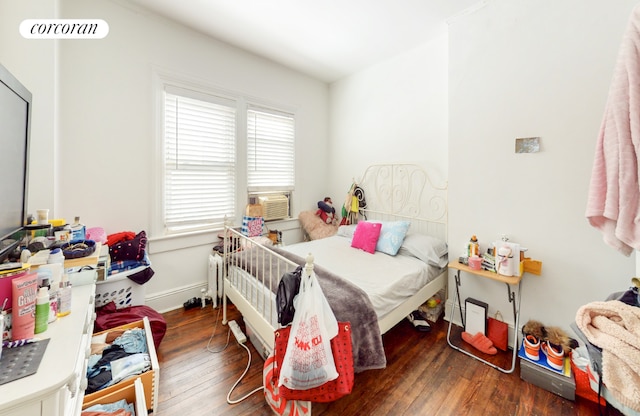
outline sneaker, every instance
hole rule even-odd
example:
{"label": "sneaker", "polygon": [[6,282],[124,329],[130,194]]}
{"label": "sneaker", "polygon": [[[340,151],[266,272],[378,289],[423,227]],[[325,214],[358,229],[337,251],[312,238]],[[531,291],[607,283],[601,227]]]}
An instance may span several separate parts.
{"label": "sneaker", "polygon": [[413,325],[416,329],[422,332],[429,332],[431,329],[430,325],[418,310],[417,310],[410,313],[407,318]]}
{"label": "sneaker", "polygon": [[524,349],[526,357],[534,361],[538,361],[540,356],[539,352],[540,350],[540,342],[537,337],[528,333],[523,340],[524,344]]}
{"label": "sneaker", "polygon": [[562,347],[548,342],[544,342],[541,347],[546,355],[549,366],[558,371],[562,371],[564,363],[564,351]]}

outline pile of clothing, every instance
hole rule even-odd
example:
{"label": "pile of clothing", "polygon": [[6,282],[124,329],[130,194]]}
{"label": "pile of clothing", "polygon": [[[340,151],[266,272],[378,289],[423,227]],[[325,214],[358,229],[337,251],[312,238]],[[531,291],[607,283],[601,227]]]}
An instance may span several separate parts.
{"label": "pile of clothing", "polygon": [[120,273],[128,272],[127,277],[133,281],[141,285],[145,283],[153,277],[154,271],[150,268],[151,264],[146,249],[147,239],[145,230],[143,230],[136,234],[130,231],[125,231],[108,235],[105,242],[109,247],[110,261],[111,259],[108,275],[113,276]]}
{"label": "pile of clothing", "polygon": [[84,393],[89,394],[117,383],[131,376],[140,374],[151,369],[151,361],[148,351],[145,330],[141,328],[133,328],[126,330],[115,330],[96,335],[92,338],[91,351],[87,372],[88,387]]}
{"label": "pile of clothing", "polygon": [[81,412],[81,416],[135,416],[135,410],[133,404],[129,403],[125,400],[120,400],[114,403],[106,404],[99,404],[89,407]]}

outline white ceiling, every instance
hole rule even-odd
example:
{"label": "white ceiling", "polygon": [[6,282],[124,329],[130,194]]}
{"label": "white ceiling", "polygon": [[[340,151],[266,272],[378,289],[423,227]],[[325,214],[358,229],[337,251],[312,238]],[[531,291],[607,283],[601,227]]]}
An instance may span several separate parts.
{"label": "white ceiling", "polygon": [[128,0],[138,5],[179,22],[218,39],[272,60],[324,81],[331,82],[358,71],[371,65],[422,45],[445,30],[447,19],[481,2],[480,0]]}

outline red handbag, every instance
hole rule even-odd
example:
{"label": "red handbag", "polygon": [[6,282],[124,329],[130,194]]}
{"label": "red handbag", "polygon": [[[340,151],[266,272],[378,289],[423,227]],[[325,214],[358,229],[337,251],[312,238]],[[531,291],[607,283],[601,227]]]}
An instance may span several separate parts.
{"label": "red handbag", "polygon": [[[354,372],[350,322],[338,322],[339,332],[330,342],[336,368],[339,377],[320,386],[311,389],[303,390],[292,390],[283,385],[278,387],[279,393],[281,397],[289,400],[298,400],[316,402],[331,402],[351,393],[354,382]],[[273,378],[277,386],[279,376],[288,342],[291,326],[275,330],[275,349],[274,353],[276,361],[276,365],[273,372]]]}
{"label": "red handbag", "polygon": [[[489,316],[487,323],[487,337],[492,341],[494,346],[499,349],[503,351],[508,351],[508,324],[502,321],[502,317],[501,312],[497,311],[494,318]],[[500,317],[498,320],[498,316]]]}

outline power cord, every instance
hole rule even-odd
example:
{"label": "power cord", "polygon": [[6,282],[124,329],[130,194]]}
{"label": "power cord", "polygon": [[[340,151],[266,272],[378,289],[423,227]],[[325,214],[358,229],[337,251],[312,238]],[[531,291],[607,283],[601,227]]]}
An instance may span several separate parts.
{"label": "power cord", "polygon": [[211,343],[215,335],[218,326],[220,311],[219,307],[218,310],[213,331],[206,348],[210,353],[219,353],[223,351],[228,347],[231,333],[233,328],[234,335],[239,345],[247,351],[248,357],[247,365],[243,373],[230,389],[227,396],[227,400],[228,404],[237,404],[245,400],[252,395],[264,389],[264,387],[260,386],[239,399],[231,400],[231,394],[248,372],[250,367],[252,357],[250,349],[245,344],[246,338],[235,321],[231,321],[228,323],[229,327],[226,343],[221,349],[215,350],[211,349]]}
{"label": "power cord", "polygon": [[211,349],[211,343],[215,335],[218,325],[221,307],[218,310],[212,335],[210,337],[206,347],[207,351],[211,352],[212,353],[219,353],[225,350],[229,344],[230,337],[231,333],[231,329],[229,328],[225,345],[220,349],[219,350],[215,350]]}
{"label": "power cord", "polygon": [[241,381],[247,373],[250,367],[251,361],[251,352],[249,348],[243,343],[237,343],[241,346],[247,351],[248,355],[248,362],[246,367],[243,373],[240,377],[234,384],[228,393],[227,398],[227,402],[230,404],[237,404],[245,400],[254,394],[258,392],[263,390],[265,388],[262,386],[258,387],[239,399],[233,400],[232,401],[230,397],[233,391]]}
{"label": "power cord", "polygon": [[249,370],[251,363],[252,358],[250,349],[245,345],[247,338],[238,325],[234,319],[228,323],[230,330],[234,335],[238,344],[246,350],[248,355],[248,360],[247,365],[244,371],[238,380],[233,385],[228,393],[227,398],[227,402],[230,404],[236,404],[246,399],[255,393],[263,390],[263,385],[253,390],[244,396],[236,400],[231,400],[231,395],[233,391],[245,376]]}

